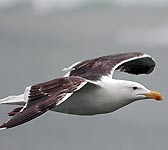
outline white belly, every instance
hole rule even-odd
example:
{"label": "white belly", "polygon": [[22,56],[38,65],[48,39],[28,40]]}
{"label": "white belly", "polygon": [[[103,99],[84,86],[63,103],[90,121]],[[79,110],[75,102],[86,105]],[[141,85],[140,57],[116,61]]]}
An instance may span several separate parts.
{"label": "white belly", "polygon": [[131,102],[126,102],[125,100],[123,104],[119,99],[113,99],[114,93],[113,94],[103,88],[93,84],[87,83],[83,88],[78,91],[77,91],[70,97],[61,104],[52,109],[52,111],[60,112],[64,113],[80,115],[94,115],[98,114],[107,113],[114,111],[130,103]]}

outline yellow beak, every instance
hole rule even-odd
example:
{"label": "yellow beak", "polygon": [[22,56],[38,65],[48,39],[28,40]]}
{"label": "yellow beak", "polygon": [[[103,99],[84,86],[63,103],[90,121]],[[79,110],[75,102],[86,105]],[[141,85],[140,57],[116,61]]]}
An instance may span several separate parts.
{"label": "yellow beak", "polygon": [[162,94],[158,92],[154,91],[150,91],[150,93],[144,95],[148,97],[146,98],[153,99],[154,99],[158,101],[161,101],[163,98]]}

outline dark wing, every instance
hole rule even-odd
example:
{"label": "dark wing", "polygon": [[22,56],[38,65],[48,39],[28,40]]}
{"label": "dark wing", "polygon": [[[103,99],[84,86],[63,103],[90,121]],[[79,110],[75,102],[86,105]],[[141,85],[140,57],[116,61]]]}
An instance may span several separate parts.
{"label": "dark wing", "polygon": [[100,80],[102,76],[109,76],[109,74],[112,78],[113,72],[115,70],[125,72],[132,74],[137,74],[135,75],[142,74],[148,74],[152,72],[155,66],[155,62],[154,61],[150,56],[143,53],[122,53],[124,54],[120,54],[105,56],[101,57],[90,60],[82,61],[84,62],[79,63],[71,68],[70,69],[69,67],[70,71],[68,74],[68,76],[79,76],[92,81]]}
{"label": "dark wing", "polygon": [[76,91],[83,87],[87,82],[86,80],[80,77],[68,77],[66,78],[61,78],[57,79],[47,82],[39,84],[32,86],[29,89],[28,87],[29,91],[27,91],[28,95],[27,94],[28,101],[22,109],[20,108],[18,108],[11,112],[10,116],[14,115],[12,118],[1,126],[0,125],[0,129],[2,129],[11,128],[29,121],[41,115],[50,109],[51,109],[57,105],[61,104],[63,102],[69,97]]}
{"label": "dark wing", "polygon": [[16,108],[7,114],[10,116],[13,116],[17,113],[21,111],[23,108],[24,107],[18,107]]}

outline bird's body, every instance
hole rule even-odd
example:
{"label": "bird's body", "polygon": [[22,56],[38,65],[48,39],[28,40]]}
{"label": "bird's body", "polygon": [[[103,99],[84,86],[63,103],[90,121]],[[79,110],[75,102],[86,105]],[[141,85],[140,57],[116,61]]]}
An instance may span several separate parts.
{"label": "bird's body", "polygon": [[10,128],[24,123],[33,119],[41,115],[49,110],[63,113],[79,115],[94,115],[107,113],[112,112],[135,101],[139,100],[148,99],[152,99],[161,100],[162,96],[160,93],[148,90],[147,88],[140,84],[136,82],[123,80],[112,79],[113,72],[116,70],[125,72],[133,74],[148,74],[152,72],[154,68],[155,64],[154,60],[148,55],[141,53],[124,53],[126,54],[121,54],[105,56],[94,59],[76,63],[67,69],[64,70],[69,70],[65,77],[60,78],[56,79],[46,82],[27,87],[24,94],[18,96],[8,97],[0,101],[1,104],[11,104],[24,105],[15,109],[11,112],[9,114],[12,118],[0,127],[2,129]]}
{"label": "bird's body", "polygon": [[[124,105],[129,103],[129,101],[125,101],[124,104],[118,103],[119,99],[113,95],[115,93],[111,93],[109,90],[98,85],[94,85],[94,84],[89,83],[86,85],[80,90],[76,92],[70,97],[69,96],[68,101],[63,102],[62,104],[55,107],[52,110],[59,112],[71,114],[80,115],[94,115],[112,112],[113,111],[123,106]],[[113,81],[112,79],[110,82]],[[114,87],[109,87],[112,88]]]}
{"label": "bird's body", "polygon": [[[69,97],[67,101],[65,101],[60,105],[56,106],[51,110],[53,111],[65,113],[69,114],[82,115],[94,115],[108,113],[112,112],[130,103],[135,101],[135,99],[134,98],[130,99],[130,97],[125,95],[122,97],[121,93],[119,96],[117,91],[120,90],[120,87],[117,87],[119,82],[123,84],[127,82],[129,82],[133,84],[134,83],[130,81],[118,80],[112,79],[109,77],[105,77],[103,80],[103,82],[100,82],[96,84],[88,83],[82,88],[79,91],[75,92],[74,93],[71,97]],[[124,101],[123,99],[124,96]]]}

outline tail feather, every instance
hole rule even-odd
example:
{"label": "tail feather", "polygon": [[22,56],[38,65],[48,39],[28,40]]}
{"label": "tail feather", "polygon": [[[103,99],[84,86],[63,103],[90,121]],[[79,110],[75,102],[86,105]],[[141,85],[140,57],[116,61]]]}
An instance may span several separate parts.
{"label": "tail feather", "polygon": [[0,100],[0,104],[5,104],[18,105],[25,105],[26,101],[25,103],[24,96],[24,94],[16,96],[9,96],[5,98]]}

